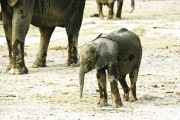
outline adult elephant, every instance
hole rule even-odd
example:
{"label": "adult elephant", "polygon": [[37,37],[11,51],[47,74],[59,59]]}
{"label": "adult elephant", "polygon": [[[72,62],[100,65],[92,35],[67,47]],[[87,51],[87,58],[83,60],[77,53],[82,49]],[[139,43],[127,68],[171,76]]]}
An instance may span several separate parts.
{"label": "adult elephant", "polygon": [[[113,18],[114,10],[113,12],[114,6],[115,1],[117,1],[117,7],[116,18],[117,18],[121,19],[121,15],[123,4],[123,0],[96,0],[99,12],[99,15],[100,19],[103,19],[104,15],[103,14],[103,10],[102,12],[103,5],[107,5],[109,9],[108,15],[108,19],[112,19]],[[130,13],[134,11],[135,5],[135,1],[133,0],[131,0],[131,9]]]}
{"label": "adult elephant", "polygon": [[25,65],[24,58],[24,49],[25,37],[28,31],[30,24],[39,27],[41,35],[39,48],[37,56],[35,61],[32,67],[42,67],[46,66],[46,61],[47,51],[51,35],[53,32],[56,26],[65,27],[67,33],[68,39],[68,55],[67,66],[78,62],[77,52],[78,36],[82,21],[84,8],[85,4],[85,0],[2,0],[1,2],[2,8],[2,12],[3,24],[8,45],[10,63],[7,68],[7,72],[11,74],[25,74],[29,72]]}
{"label": "adult elephant", "polygon": [[[139,69],[141,61],[142,53],[142,49],[139,37],[137,35],[130,31],[124,28],[123,28],[118,31],[107,34],[103,34],[99,36],[94,40],[89,43],[82,46],[80,53],[80,67],[79,71],[80,89],[80,97],[82,97],[82,95],[84,83],[85,74],[90,71],[94,69],[94,68],[97,69],[97,78],[99,89],[100,94],[100,98],[98,104],[98,106],[106,106],[107,104],[107,100],[106,79],[106,69],[108,74],[108,79],[110,82],[111,92],[112,102],[112,106],[115,107],[122,106],[122,104],[119,92],[118,85],[117,81],[119,81],[124,91],[124,100],[135,101],[137,100],[136,93],[136,84],[138,76]],[[131,87],[129,88],[125,80],[127,74],[129,74],[131,83]]]}

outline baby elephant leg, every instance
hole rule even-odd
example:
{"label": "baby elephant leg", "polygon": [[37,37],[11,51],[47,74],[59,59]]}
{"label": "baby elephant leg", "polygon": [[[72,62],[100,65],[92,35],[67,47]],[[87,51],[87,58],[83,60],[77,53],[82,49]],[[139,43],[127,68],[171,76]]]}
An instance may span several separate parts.
{"label": "baby elephant leg", "polygon": [[129,93],[130,89],[127,84],[125,78],[126,78],[126,74],[125,76],[121,77],[123,76],[119,76],[119,81],[122,87],[124,92],[123,99],[124,101],[128,101],[129,99]]}
{"label": "baby elephant leg", "polygon": [[138,69],[134,69],[136,70],[132,70],[134,71],[130,73],[131,89],[130,87],[129,97],[129,101],[134,102],[132,101],[137,101],[136,92],[136,85],[138,74]]}
{"label": "baby elephant leg", "polygon": [[99,89],[100,94],[100,98],[99,101],[97,105],[99,107],[107,106],[108,105],[107,101],[107,97],[106,82],[106,76],[105,69],[98,69],[97,72],[97,77]]}
{"label": "baby elephant leg", "polygon": [[112,102],[112,106],[116,108],[119,106],[122,106],[122,104],[119,92],[117,80],[118,80],[118,71],[117,67],[118,67],[117,61],[115,61],[110,63],[109,62],[108,69],[108,79],[110,82],[111,92]]}
{"label": "baby elephant leg", "polygon": [[112,107],[117,108],[118,106],[122,106],[122,104],[119,92],[118,85],[117,81],[116,80],[112,80],[114,81],[110,82],[111,91],[112,103]]}

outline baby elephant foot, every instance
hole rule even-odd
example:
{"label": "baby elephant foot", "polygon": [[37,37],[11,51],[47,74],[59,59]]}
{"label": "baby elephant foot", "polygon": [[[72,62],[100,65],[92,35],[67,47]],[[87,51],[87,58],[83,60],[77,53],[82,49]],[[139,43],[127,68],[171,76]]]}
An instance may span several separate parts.
{"label": "baby elephant foot", "polygon": [[129,95],[130,89],[129,89],[125,91],[123,96],[123,100],[126,101],[130,100],[129,99]]}
{"label": "baby elephant foot", "polygon": [[99,107],[109,106],[107,105],[109,105],[105,99],[101,98],[100,99],[97,105]]}
{"label": "baby elephant foot", "polygon": [[123,106],[122,101],[121,103],[121,99],[120,101],[113,102],[112,106],[113,108],[117,108]]}
{"label": "baby elephant foot", "polygon": [[32,67],[35,68],[42,67],[46,67],[46,61],[44,60],[37,59],[33,62]]}
{"label": "baby elephant foot", "polygon": [[133,95],[131,91],[129,93],[129,102],[134,102],[138,100],[136,96]]}
{"label": "baby elephant foot", "polygon": [[120,96],[115,97],[115,96],[112,95],[112,106],[113,108],[117,108],[123,106]]}
{"label": "baby elephant foot", "polygon": [[130,92],[126,93],[123,95],[123,99],[124,101],[128,101],[129,99],[129,93]]}

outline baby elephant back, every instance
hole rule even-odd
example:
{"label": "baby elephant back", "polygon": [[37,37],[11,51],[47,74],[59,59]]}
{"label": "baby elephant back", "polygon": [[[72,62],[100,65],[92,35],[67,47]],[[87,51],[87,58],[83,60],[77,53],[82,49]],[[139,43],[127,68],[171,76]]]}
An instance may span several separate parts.
{"label": "baby elephant back", "polygon": [[134,33],[124,28],[123,28],[118,31],[107,34],[103,34],[99,37],[102,38],[108,38],[110,40],[117,42],[119,47],[119,51],[121,55],[124,54],[128,54],[130,52],[136,52],[141,53],[142,51],[142,49],[139,37]]}
{"label": "baby elephant back", "polygon": [[100,37],[111,39],[109,40],[115,41],[118,45],[118,61],[120,61],[119,64],[119,74],[124,75],[129,73],[134,69],[139,68],[140,63],[142,55],[142,49],[139,37],[134,33],[123,28],[118,31],[107,34],[104,34]]}

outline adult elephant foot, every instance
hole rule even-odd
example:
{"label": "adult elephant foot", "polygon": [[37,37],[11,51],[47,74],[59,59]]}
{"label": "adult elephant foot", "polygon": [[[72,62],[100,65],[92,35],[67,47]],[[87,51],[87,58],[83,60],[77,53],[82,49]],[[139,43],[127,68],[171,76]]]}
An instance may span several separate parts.
{"label": "adult elephant foot", "polygon": [[[24,51],[23,46],[24,48],[24,43],[23,43],[18,40],[16,41],[15,42],[13,46],[12,55],[10,53],[9,57],[10,55],[10,62],[8,66],[7,67],[6,72],[10,74],[14,74],[18,75],[23,74],[27,74],[28,72],[28,70],[24,62]],[[17,46],[17,50],[16,48]]]}
{"label": "adult elephant foot", "polygon": [[71,66],[76,67],[80,66],[80,64],[78,60],[78,58],[76,54],[78,52],[71,54],[70,52],[67,60],[66,65],[67,66]]}
{"label": "adult elephant foot", "polygon": [[46,63],[45,60],[41,60],[37,58],[36,59],[33,63],[32,66],[34,68],[42,67],[46,67]]}
{"label": "adult elephant foot", "polygon": [[78,58],[77,60],[75,59],[68,59],[65,65],[66,67],[70,66],[75,67],[79,67],[80,65],[79,60],[78,62]]}
{"label": "adult elephant foot", "polygon": [[106,102],[108,101],[103,98],[100,98],[99,102],[98,102],[97,106],[100,107],[108,106],[109,104]]}
{"label": "adult elephant foot", "polygon": [[121,18],[121,16],[117,15],[116,15],[115,19],[118,20],[122,19]]}
{"label": "adult elephant foot", "polygon": [[18,75],[23,74],[27,74],[28,72],[28,70],[26,66],[24,65],[20,65],[12,66],[14,65],[10,63],[7,67],[6,72],[9,74],[14,74]]}
{"label": "adult elephant foot", "polygon": [[108,18],[106,19],[110,20],[114,18],[113,17],[112,15],[108,15]]}
{"label": "adult elephant foot", "polygon": [[100,15],[99,18],[100,20],[104,20],[104,16],[102,15]]}
{"label": "adult elephant foot", "polygon": [[117,17],[115,17],[114,20],[121,20],[121,18]]}

